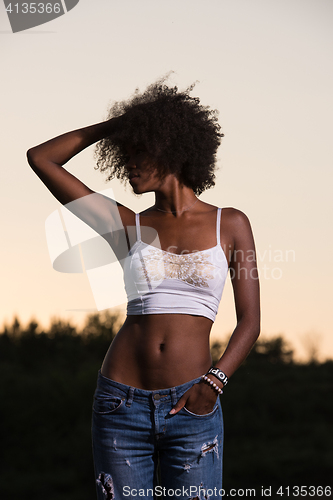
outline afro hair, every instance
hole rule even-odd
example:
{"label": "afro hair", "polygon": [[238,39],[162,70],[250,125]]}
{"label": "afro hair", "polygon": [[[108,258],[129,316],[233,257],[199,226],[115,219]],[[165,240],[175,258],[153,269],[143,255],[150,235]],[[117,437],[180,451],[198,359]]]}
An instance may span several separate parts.
{"label": "afro hair", "polygon": [[94,153],[98,163],[95,168],[108,174],[107,181],[115,177],[124,181],[128,179],[128,172],[126,166],[128,154],[127,148],[129,144],[133,146],[144,145],[147,150],[159,166],[161,178],[168,173],[172,173],[177,176],[182,184],[193,189],[194,193],[198,195],[215,184],[216,153],[224,134],[221,133],[217,118],[218,112],[200,104],[199,98],[189,96],[195,84],[183,91],[179,91],[177,86],[169,87],[164,83],[165,77],[151,85],[141,94],[137,88],[134,94],[129,100],[114,103],[109,112],[108,119],[120,117],[110,135],[98,142]]}

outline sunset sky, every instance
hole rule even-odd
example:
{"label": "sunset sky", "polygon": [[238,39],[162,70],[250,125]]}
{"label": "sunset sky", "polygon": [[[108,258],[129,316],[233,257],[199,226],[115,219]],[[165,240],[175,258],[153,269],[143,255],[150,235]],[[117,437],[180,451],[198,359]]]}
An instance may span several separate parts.
{"label": "sunset sky", "polygon": [[[28,148],[62,133],[103,120],[112,101],[128,98],[137,86],[141,89],[172,70],[169,82],[185,88],[197,80],[193,95],[200,97],[202,104],[219,109],[219,120],[225,136],[218,154],[217,186],[201,195],[201,199],[221,207],[233,206],[245,212],[251,221],[256,241],[262,300],[262,333],[268,338],[282,333],[295,349],[301,360],[317,347],[320,359],[333,358],[332,297],[333,268],[332,203],[333,5],[332,0],[170,0],[166,1],[146,0],[80,0],[79,4],[64,16],[32,29],[13,34],[2,2],[0,6],[1,81],[1,253],[2,257],[0,323],[11,323],[15,314],[25,323],[34,318],[46,327],[51,317],[57,316],[81,324],[87,313],[98,309],[86,274],[59,273],[52,268],[45,235],[45,220],[60,206],[29,167],[25,155]],[[73,159],[65,167],[96,192],[112,188],[116,199],[138,212],[153,202],[151,193],[138,198],[116,180],[105,184],[105,176],[94,169],[93,146]],[[236,325],[231,286],[228,281],[213,332],[213,338],[224,339]],[[113,289],[123,290],[121,279],[115,274]]]}

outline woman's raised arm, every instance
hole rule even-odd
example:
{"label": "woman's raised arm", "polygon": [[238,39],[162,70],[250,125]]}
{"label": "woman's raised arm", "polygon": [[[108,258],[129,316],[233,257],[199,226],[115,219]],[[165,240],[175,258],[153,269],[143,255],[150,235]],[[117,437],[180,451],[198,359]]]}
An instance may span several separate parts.
{"label": "woman's raised arm", "polygon": [[27,155],[29,164],[34,171],[59,202],[66,206],[76,215],[99,233],[107,226],[108,230],[119,229],[119,222],[114,220],[119,217],[119,209],[123,222],[126,226],[132,222],[133,215],[132,211],[93,191],[63,167],[70,159],[92,144],[112,134],[122,117],[117,117],[110,120],[63,134],[28,150]]}

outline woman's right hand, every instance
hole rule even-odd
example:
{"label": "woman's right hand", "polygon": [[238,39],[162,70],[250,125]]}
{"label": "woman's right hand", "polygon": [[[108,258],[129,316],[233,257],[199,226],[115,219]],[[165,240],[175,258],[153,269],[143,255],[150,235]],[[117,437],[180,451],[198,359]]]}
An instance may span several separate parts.
{"label": "woman's right hand", "polygon": [[205,383],[201,381],[201,382],[194,384],[191,388],[186,391],[182,397],[178,400],[176,404],[169,413],[174,414],[178,413],[182,408],[186,406],[186,409],[195,414],[200,415],[204,415],[210,413],[213,409],[215,405],[218,395],[216,391],[210,385]]}

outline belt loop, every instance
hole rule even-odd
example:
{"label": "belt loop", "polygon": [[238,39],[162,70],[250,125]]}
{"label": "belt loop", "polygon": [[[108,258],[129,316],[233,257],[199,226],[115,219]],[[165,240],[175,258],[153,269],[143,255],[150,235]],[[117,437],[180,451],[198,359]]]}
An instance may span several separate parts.
{"label": "belt loop", "polygon": [[130,407],[133,401],[134,393],[135,389],[134,387],[130,387],[128,393],[128,398],[126,403],[125,403],[127,407]]}
{"label": "belt loop", "polygon": [[171,390],[171,394],[172,404],[173,406],[177,403],[177,399],[178,400],[176,391],[175,387],[172,387]]}

